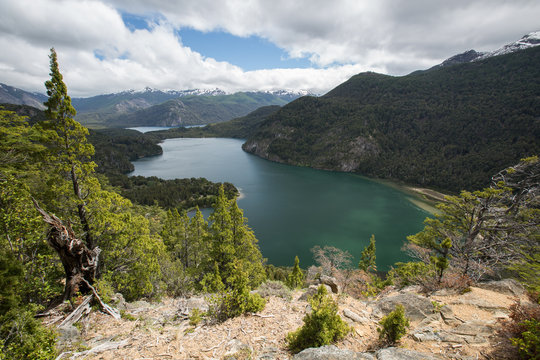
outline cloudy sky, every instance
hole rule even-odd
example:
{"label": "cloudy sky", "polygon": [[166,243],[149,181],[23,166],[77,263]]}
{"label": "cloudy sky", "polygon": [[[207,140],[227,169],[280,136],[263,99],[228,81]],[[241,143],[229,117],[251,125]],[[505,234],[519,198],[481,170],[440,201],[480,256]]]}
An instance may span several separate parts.
{"label": "cloudy sky", "polygon": [[287,0],[0,0],[0,82],[27,90],[44,92],[44,83],[48,78],[48,54],[51,47],[57,49],[61,71],[71,96],[86,96],[147,87],[166,89],[218,88],[230,92],[247,90],[304,89],[321,95],[358,72],[371,71],[394,75],[403,75],[415,70],[428,68],[455,54],[471,49],[482,51],[494,50],[530,32],[540,30],[540,0]]}

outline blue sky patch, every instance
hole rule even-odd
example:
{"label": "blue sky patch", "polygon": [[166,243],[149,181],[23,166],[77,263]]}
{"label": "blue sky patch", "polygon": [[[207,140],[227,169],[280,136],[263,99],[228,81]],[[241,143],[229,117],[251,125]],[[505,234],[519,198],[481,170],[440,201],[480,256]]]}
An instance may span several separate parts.
{"label": "blue sky patch", "polygon": [[132,32],[136,30],[139,30],[144,29],[148,30],[150,29],[149,24],[148,17],[141,16],[133,14],[123,12],[121,13],[122,19],[126,27]]}
{"label": "blue sky patch", "polygon": [[283,50],[266,40],[256,36],[252,36],[244,38],[236,36],[220,31],[204,33],[193,29],[184,28],[176,32],[184,45],[206,57],[210,57],[220,61],[225,61],[240,67],[245,71],[265,69],[282,68],[308,68],[313,66],[307,58],[295,59],[290,59],[287,53]]}

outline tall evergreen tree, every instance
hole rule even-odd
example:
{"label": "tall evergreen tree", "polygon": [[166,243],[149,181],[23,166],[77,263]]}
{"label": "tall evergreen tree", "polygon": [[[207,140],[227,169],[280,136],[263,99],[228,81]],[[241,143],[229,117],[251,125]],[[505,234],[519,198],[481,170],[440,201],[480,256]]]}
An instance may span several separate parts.
{"label": "tall evergreen tree", "polygon": [[[87,140],[88,130],[75,120],[76,111],[71,103],[71,99],[67,92],[67,87],[60,72],[55,49],[51,47],[50,62],[50,73],[51,79],[45,82],[48,98],[44,104],[46,108],[45,113],[48,120],[42,124],[45,129],[49,130],[47,133],[49,137],[48,142],[50,153],[50,162],[54,168],[56,174],[69,178],[80,224],[83,232],[86,245],[92,251],[97,245],[97,241],[93,235],[87,209],[87,199],[92,191],[97,191],[99,186],[94,176],[95,163],[90,160],[95,151],[93,147]],[[51,187],[55,188],[64,184],[53,176],[50,182]]]}
{"label": "tall evergreen tree", "polygon": [[375,237],[373,234],[370,239],[370,244],[365,247],[361,254],[361,259],[359,263],[359,268],[367,272],[372,271],[376,271],[376,252]]}

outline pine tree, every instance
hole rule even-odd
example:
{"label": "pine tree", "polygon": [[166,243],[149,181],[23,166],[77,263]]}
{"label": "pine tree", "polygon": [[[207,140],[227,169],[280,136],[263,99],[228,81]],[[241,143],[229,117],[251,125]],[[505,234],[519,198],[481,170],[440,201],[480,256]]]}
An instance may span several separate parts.
{"label": "pine tree", "polygon": [[367,272],[376,271],[376,252],[375,237],[373,234],[370,239],[370,244],[366,247],[364,249],[361,254],[361,259],[359,263],[359,268]]}
{"label": "pine tree", "polygon": [[287,279],[287,286],[292,289],[299,288],[303,286],[304,280],[304,275],[302,271],[299,266],[299,260],[298,256],[295,256],[295,261],[294,266],[292,271],[289,275]]}
{"label": "pine tree", "polygon": [[93,234],[87,210],[87,199],[91,193],[99,190],[99,185],[94,175],[95,163],[90,160],[94,153],[94,148],[87,140],[88,130],[75,120],[76,111],[71,104],[71,99],[67,92],[67,87],[60,72],[55,49],[51,47],[50,61],[51,79],[45,82],[48,98],[44,104],[46,108],[45,113],[48,120],[41,125],[47,130],[49,151],[49,163],[54,168],[52,174],[60,175],[60,179],[55,176],[48,181],[53,189],[63,185],[65,176],[69,177],[71,190],[74,196],[73,200],[66,194],[67,198],[76,204],[77,213],[84,236],[85,243],[90,250],[94,250],[98,243]]}

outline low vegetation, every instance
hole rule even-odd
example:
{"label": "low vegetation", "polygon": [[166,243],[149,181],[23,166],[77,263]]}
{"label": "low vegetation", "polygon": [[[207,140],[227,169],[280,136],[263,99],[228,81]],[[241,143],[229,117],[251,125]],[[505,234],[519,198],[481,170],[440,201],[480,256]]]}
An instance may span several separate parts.
{"label": "low vegetation", "polygon": [[287,340],[290,351],[296,353],[311,347],[318,347],[328,345],[345,337],[350,330],[349,326],[344,322],[338,314],[338,310],[337,305],[332,298],[327,292],[325,286],[320,286],[314,296],[308,300],[312,311],[303,318],[304,324],[301,328],[287,335]]}

